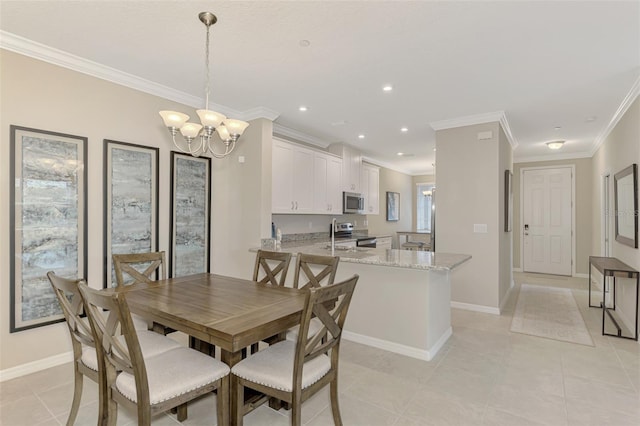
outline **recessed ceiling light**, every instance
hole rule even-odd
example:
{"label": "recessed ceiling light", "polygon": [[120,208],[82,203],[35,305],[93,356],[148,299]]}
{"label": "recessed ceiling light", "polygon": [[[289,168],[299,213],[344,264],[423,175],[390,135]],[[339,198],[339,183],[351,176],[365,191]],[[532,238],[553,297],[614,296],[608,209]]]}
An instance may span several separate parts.
{"label": "recessed ceiling light", "polygon": [[358,137],[360,139],[364,139],[365,137],[365,135],[363,134],[359,134]]}
{"label": "recessed ceiling light", "polygon": [[402,156],[405,154],[402,152],[398,152],[397,154],[398,156]]}
{"label": "recessed ceiling light", "polygon": [[393,89],[394,88],[390,85],[388,84],[384,86],[383,87],[383,91],[388,92],[392,91]]}
{"label": "recessed ceiling light", "polygon": [[408,128],[407,127],[403,127],[399,130],[401,130],[401,132],[408,132]]}
{"label": "recessed ceiling light", "polygon": [[547,145],[549,149],[555,150],[559,149],[563,146],[564,142],[564,141],[559,140],[561,141],[555,141],[547,142],[546,145]]}
{"label": "recessed ceiling light", "polygon": [[304,112],[308,110],[309,109],[305,106],[300,106],[299,109],[299,111]]}

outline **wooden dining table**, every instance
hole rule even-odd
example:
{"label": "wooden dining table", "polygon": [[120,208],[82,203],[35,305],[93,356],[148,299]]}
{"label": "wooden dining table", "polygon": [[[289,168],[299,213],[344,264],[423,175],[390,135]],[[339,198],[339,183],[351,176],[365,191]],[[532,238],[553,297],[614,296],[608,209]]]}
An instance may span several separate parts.
{"label": "wooden dining table", "polygon": [[[185,333],[200,341],[219,347],[222,361],[231,367],[242,359],[243,350],[252,344],[279,334],[283,335],[287,329],[300,323],[305,300],[305,292],[294,288],[261,284],[254,281],[206,273],[193,275],[128,286],[116,291],[126,292],[126,300],[132,312],[152,321]],[[230,399],[230,413],[234,413],[237,406],[236,391],[232,385]],[[251,411],[257,404],[245,404],[245,412]]]}

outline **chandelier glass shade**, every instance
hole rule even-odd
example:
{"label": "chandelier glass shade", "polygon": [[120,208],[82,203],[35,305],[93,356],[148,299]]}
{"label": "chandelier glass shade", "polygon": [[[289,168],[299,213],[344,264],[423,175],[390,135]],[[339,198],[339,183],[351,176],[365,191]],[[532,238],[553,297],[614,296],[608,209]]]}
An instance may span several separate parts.
{"label": "chandelier glass shade", "polygon": [[[188,121],[190,117],[186,114],[174,111],[160,111],[159,113],[172,136],[173,142],[178,150],[196,157],[209,153],[216,158],[224,158],[232,152],[238,140],[249,125],[247,122],[235,119],[231,119],[220,113],[209,110],[210,78],[209,60],[210,42],[210,27],[217,22],[216,16],[209,12],[203,12],[198,15],[200,20],[206,27],[206,40],[205,53],[206,75],[205,100],[205,109],[196,110],[202,124],[193,123]],[[216,146],[221,144],[224,149],[223,151],[216,151]],[[182,141],[178,141],[177,132],[182,135]],[[219,138],[214,138],[216,132]]]}

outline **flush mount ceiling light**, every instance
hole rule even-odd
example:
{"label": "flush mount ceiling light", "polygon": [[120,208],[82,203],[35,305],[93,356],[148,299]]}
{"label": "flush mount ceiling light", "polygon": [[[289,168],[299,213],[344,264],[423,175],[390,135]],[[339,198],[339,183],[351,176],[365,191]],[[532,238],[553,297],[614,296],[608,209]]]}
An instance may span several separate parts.
{"label": "flush mount ceiling light", "polygon": [[365,137],[365,135],[363,134],[359,134],[358,137],[360,139],[364,139]]}
{"label": "flush mount ceiling light", "polygon": [[387,85],[383,86],[383,91],[388,92],[392,91],[393,89],[394,88],[390,85]]}
{"label": "flush mount ceiling light", "polygon": [[309,109],[305,106],[300,106],[299,109],[299,111],[304,112],[308,110]]}
{"label": "flush mount ceiling light", "polygon": [[564,142],[565,141],[554,141],[550,142],[547,142],[546,145],[547,145],[549,149],[556,150],[560,149],[563,146]]}
{"label": "flush mount ceiling light", "polygon": [[404,133],[408,132],[408,128],[407,127],[403,127],[399,130]]}
{"label": "flush mount ceiling light", "polygon": [[[187,153],[196,157],[210,152],[216,158],[224,158],[232,152],[237,141],[249,124],[241,120],[231,119],[220,113],[209,110],[210,78],[209,59],[210,27],[217,22],[216,16],[210,12],[202,12],[198,15],[200,20],[206,27],[205,63],[206,67],[205,109],[196,110],[202,124],[190,123],[188,115],[173,111],[163,111],[159,112],[165,124],[172,136],[173,142],[177,149],[184,153]],[[214,150],[215,141],[212,137],[216,131],[224,146],[224,152],[220,153]],[[184,140],[181,144],[175,139],[178,131],[182,134]]]}

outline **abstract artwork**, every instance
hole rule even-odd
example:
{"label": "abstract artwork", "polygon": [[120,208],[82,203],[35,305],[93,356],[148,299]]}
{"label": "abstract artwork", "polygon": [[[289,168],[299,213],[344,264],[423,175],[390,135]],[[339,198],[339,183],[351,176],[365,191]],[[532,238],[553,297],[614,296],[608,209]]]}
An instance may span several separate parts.
{"label": "abstract artwork", "polygon": [[10,323],[10,332],[15,332],[65,320],[46,275],[47,271],[54,271],[57,275],[67,278],[86,278],[87,264],[87,186],[87,138],[11,125],[11,157],[10,222],[11,226],[10,247],[11,318]]}
{"label": "abstract artwork", "polygon": [[396,192],[386,192],[387,211],[386,220],[389,221],[399,221],[399,212],[400,194]]}
{"label": "abstract artwork", "polygon": [[116,285],[115,273],[112,262],[112,254],[142,253],[158,251],[158,165],[159,161],[158,148],[137,145],[109,140],[104,140],[105,175],[104,180],[104,221],[105,289]]}
{"label": "abstract artwork", "polygon": [[169,276],[176,277],[205,272],[209,272],[210,260],[209,252],[210,238],[210,220],[211,158],[205,157],[196,158],[189,155],[171,152],[171,223],[169,267]]}

